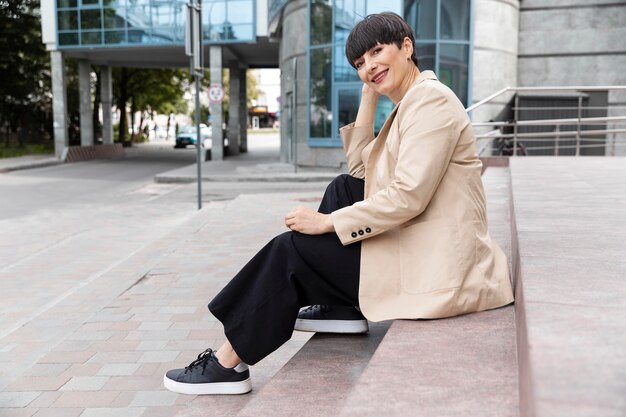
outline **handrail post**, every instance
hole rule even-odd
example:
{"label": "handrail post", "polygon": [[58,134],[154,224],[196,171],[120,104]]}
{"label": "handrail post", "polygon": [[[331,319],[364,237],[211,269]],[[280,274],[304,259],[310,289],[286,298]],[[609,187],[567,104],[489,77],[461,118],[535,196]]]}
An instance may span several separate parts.
{"label": "handrail post", "polygon": [[515,101],[514,122],[514,126],[513,147],[513,156],[517,156],[517,142],[518,124],[518,120],[519,97],[516,92]]}
{"label": "handrail post", "polygon": [[577,112],[578,122],[577,127],[576,146],[576,156],[580,156],[580,139],[581,127],[582,99],[582,95],[579,95],[578,100],[578,107]]}
{"label": "handrail post", "polygon": [[555,141],[555,145],[554,156],[559,156],[559,143],[560,135],[559,137],[560,129],[560,124],[556,124],[555,127],[555,134],[556,132]]}

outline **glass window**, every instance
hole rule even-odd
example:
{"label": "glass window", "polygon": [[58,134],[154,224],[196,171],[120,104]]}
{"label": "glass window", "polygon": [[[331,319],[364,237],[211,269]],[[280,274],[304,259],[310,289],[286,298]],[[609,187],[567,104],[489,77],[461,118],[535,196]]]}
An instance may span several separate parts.
{"label": "glass window", "polygon": [[355,121],[359,105],[360,95],[360,90],[357,88],[343,88],[338,91],[338,107],[337,111],[338,115],[338,127],[340,128],[349,124]]}
{"label": "glass window", "polygon": [[89,45],[100,44],[102,39],[101,32],[99,31],[94,31],[92,32],[81,32],[81,44],[84,45]]}
{"label": "glass window", "polygon": [[104,34],[104,40],[105,44],[116,44],[125,43],[126,41],[125,35],[125,31],[105,31]]}
{"label": "glass window", "polygon": [[101,29],[101,10],[97,9],[89,9],[87,10],[81,10],[80,14],[81,22],[81,29]]}
{"label": "glass window", "polygon": [[380,132],[387,118],[395,107],[393,103],[390,99],[385,96],[381,96],[378,101],[375,115],[374,124],[374,131],[376,135]]}
{"label": "glass window", "polygon": [[230,0],[227,5],[227,16],[226,20],[233,24],[249,24],[253,22],[253,14],[254,8],[252,3],[248,0],[242,1],[234,1]]}
{"label": "glass window", "polygon": [[310,55],[310,136],[315,137],[330,138],[332,135],[332,119],[331,92],[332,84],[331,77],[332,73],[331,64],[331,48],[321,48],[317,49],[312,49]]}
{"label": "glass window", "polygon": [[460,99],[462,103],[467,104],[468,70],[468,63],[469,45],[460,45],[442,44],[441,46],[439,70],[438,79],[452,89]]}
{"label": "glass window", "polygon": [[82,6],[98,6],[100,2],[99,0],[81,0],[80,2]]}
{"label": "glass window", "polygon": [[310,44],[315,45],[331,43],[332,41],[332,6],[330,0],[312,0],[311,4],[310,29],[311,35]]}
{"label": "glass window", "polygon": [[469,40],[470,10],[470,0],[441,0],[441,39],[462,40]]}
{"label": "glass window", "polygon": [[437,0],[405,0],[404,15],[407,22],[411,25],[415,32],[415,35],[417,40],[421,39],[432,40],[436,39],[437,15]]}
{"label": "glass window", "polygon": [[128,32],[128,43],[146,43],[150,40],[149,39],[147,35],[143,30],[139,29],[133,30],[135,29],[129,29]]}
{"label": "glass window", "polygon": [[389,11],[402,15],[402,0],[388,0],[384,1],[376,0],[369,0],[366,4],[366,11],[365,15],[384,12]]}
{"label": "glass window", "polygon": [[78,24],[77,11],[60,11],[58,14],[58,30],[78,30]]}
{"label": "glass window", "polygon": [[420,70],[431,70],[435,71],[436,67],[436,44],[432,43],[426,44],[417,43],[415,47],[416,47],[416,51],[418,60],[418,66]]}
{"label": "glass window", "polygon": [[103,9],[104,27],[105,29],[110,28],[125,28],[125,9]]}
{"label": "glass window", "polygon": [[59,33],[58,37],[59,43],[59,45],[78,45],[79,43],[78,38],[78,34],[75,32],[71,33]]}
{"label": "glass window", "polygon": [[62,8],[77,7],[77,0],[57,0],[57,8]]}
{"label": "glass window", "polygon": [[334,76],[336,81],[353,81],[357,82],[360,81],[357,72],[349,63],[345,55],[345,45],[335,45],[334,72]]}
{"label": "glass window", "polygon": [[219,25],[223,24],[226,20],[226,7],[225,3],[221,2],[212,2],[210,3],[203,4],[202,11],[202,24],[208,26]]}

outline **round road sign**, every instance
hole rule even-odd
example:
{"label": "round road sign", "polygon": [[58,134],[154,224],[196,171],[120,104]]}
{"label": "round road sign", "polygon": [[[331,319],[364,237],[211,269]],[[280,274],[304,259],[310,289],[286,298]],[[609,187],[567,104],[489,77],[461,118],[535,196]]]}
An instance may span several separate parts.
{"label": "round road sign", "polygon": [[224,91],[221,85],[219,84],[212,84],[209,90],[209,99],[211,103],[221,103],[224,97]]}

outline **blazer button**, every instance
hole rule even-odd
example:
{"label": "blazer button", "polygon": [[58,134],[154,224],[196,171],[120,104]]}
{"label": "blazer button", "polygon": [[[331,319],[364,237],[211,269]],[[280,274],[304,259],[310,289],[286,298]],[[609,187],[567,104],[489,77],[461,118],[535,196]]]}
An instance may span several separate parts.
{"label": "blazer button", "polygon": [[364,230],[368,233],[371,233],[371,228],[368,227]]}
{"label": "blazer button", "polygon": [[352,238],[356,238],[357,237],[357,233],[356,232],[352,232],[351,234]]}
{"label": "blazer button", "polygon": [[358,234],[362,236],[363,234],[364,236],[364,231],[363,230],[359,230],[358,233]]}

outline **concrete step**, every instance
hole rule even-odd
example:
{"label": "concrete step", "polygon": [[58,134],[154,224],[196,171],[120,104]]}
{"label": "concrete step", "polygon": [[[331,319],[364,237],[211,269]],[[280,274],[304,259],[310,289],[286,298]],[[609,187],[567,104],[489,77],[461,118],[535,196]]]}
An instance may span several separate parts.
{"label": "concrete step", "polygon": [[539,158],[511,158],[511,171],[519,254],[517,295],[520,372],[520,407],[522,415],[549,416],[624,416],[626,412],[626,300],[624,291],[626,234],[626,159],[605,157],[543,157]]}
{"label": "concrete step", "polygon": [[[343,335],[315,334],[236,416],[241,417],[255,417],[262,416],[287,417],[297,415],[329,416],[336,415],[345,402],[384,336],[391,321],[370,324],[370,332],[365,335]],[[254,368],[252,375],[254,379]]]}
{"label": "concrete step", "polygon": [[[405,416],[409,415],[438,416],[465,414],[475,416],[518,416],[518,396],[514,308],[510,306],[501,309],[443,320],[403,321],[370,323],[370,335],[344,336],[316,334],[302,348],[256,395],[236,416],[244,417],[264,415],[283,416],[303,415],[346,416]],[[490,225],[493,236],[508,254],[511,249],[509,168],[489,168],[483,176],[488,197]]]}
{"label": "concrete step", "polygon": [[[499,309],[440,320],[394,321],[339,415],[347,416],[456,416],[461,415],[502,417],[518,415],[518,379],[516,351],[515,311],[513,305]],[[489,225],[492,236],[501,246],[510,259],[511,243],[509,169],[491,167],[482,175],[487,196]]]}

